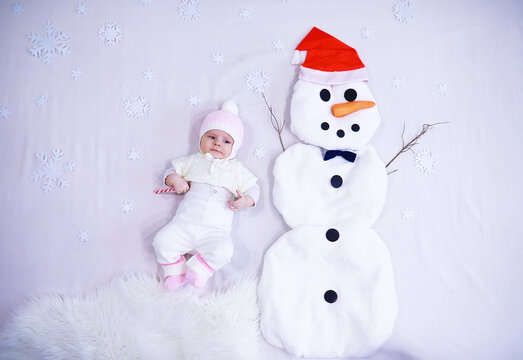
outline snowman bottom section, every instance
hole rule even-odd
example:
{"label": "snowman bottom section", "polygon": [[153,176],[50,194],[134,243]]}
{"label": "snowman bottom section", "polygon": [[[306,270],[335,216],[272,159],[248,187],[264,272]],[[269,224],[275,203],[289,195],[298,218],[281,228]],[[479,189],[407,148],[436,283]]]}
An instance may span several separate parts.
{"label": "snowman bottom section", "polygon": [[261,331],[267,342],[296,356],[313,357],[342,357],[365,356],[376,350],[391,334],[398,309],[392,266],[388,249],[374,230],[348,227],[306,226],[289,231],[276,241],[266,253],[258,290],[261,314]]}

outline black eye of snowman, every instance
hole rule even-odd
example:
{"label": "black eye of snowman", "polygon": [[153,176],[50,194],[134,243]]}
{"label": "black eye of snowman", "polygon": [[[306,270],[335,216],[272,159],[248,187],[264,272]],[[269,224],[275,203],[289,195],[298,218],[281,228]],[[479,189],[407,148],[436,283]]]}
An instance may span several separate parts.
{"label": "black eye of snowman", "polygon": [[356,100],[357,96],[357,94],[356,90],[352,89],[347,89],[344,94],[344,98],[349,102]]}
{"label": "black eye of snowman", "polygon": [[326,89],[322,89],[320,92],[320,98],[325,102],[329,101],[331,97],[331,95],[330,91]]}

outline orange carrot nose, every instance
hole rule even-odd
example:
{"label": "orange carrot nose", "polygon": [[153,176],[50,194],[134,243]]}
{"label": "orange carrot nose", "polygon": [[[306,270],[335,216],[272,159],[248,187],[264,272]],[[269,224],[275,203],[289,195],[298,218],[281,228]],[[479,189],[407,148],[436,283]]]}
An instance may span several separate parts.
{"label": "orange carrot nose", "polygon": [[350,114],[360,110],[370,108],[376,105],[376,103],[372,101],[354,101],[350,102],[335,104],[332,107],[332,112],[335,117],[342,117]]}

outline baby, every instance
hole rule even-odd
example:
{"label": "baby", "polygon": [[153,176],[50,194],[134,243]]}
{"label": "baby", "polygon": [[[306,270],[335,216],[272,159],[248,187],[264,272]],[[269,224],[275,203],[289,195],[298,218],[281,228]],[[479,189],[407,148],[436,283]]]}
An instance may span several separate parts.
{"label": "baby", "polygon": [[[155,237],[153,245],[159,262],[163,269],[164,277],[164,287],[169,291],[175,291],[187,282],[200,289],[214,273],[228,263],[232,257],[233,247],[231,236],[231,225],[234,211],[255,206],[259,196],[259,187],[256,177],[243,166],[238,160],[234,159],[243,138],[243,124],[237,115],[238,109],[235,103],[226,102],[220,110],[212,112],[205,117],[200,130],[200,152],[184,158],[173,160],[172,167],[165,172],[164,177],[165,184],[174,188],[177,194],[186,194],[171,222],[161,229]],[[183,254],[190,252],[197,252],[187,261]]]}

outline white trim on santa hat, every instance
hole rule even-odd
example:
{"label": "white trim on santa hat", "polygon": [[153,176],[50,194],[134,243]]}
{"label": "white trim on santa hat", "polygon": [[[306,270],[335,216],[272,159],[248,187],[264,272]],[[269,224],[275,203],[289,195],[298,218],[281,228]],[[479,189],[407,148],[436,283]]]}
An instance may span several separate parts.
{"label": "white trim on santa hat", "polygon": [[324,72],[326,71],[317,70],[300,66],[299,79],[319,84],[339,85],[354,82],[358,82],[363,81],[367,82],[369,80],[368,75],[366,68],[362,68],[354,70],[344,71]]}

